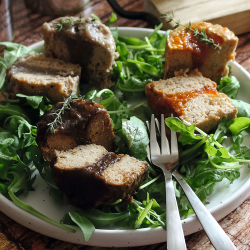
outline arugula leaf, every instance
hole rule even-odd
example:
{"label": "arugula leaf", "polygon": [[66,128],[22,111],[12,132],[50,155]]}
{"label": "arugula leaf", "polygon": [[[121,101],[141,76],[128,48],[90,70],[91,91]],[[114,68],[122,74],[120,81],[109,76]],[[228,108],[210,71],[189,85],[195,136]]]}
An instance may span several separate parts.
{"label": "arugula leaf", "polygon": [[26,99],[28,103],[28,104],[32,106],[32,108],[37,109],[41,102],[42,102],[43,98],[43,96],[29,96],[22,94],[18,94],[15,96],[20,97],[26,98]]}
{"label": "arugula leaf", "polygon": [[0,57],[0,90],[2,90],[4,86],[6,73],[7,68],[8,68],[6,63],[4,59],[5,58]]}
{"label": "arugula leaf", "polygon": [[28,54],[33,50],[28,47],[24,46],[25,45],[9,42],[0,42],[0,45],[2,45],[6,47],[4,51],[4,57],[5,55],[8,59],[8,67],[9,67],[16,61],[18,57]]}
{"label": "arugula leaf", "polygon": [[23,202],[15,196],[13,192],[10,190],[8,193],[10,197],[14,203],[14,204],[31,214],[39,218],[40,219],[45,221],[53,225],[70,232],[74,233],[75,231],[76,230],[68,226],[57,222],[53,220],[42,214],[36,210],[31,206]]}
{"label": "arugula leaf", "polygon": [[106,26],[110,26],[112,24],[117,21],[117,15],[116,17],[115,13],[112,12],[111,14],[111,18],[110,16],[108,23],[107,21]]}
{"label": "arugula leaf", "polygon": [[[136,219],[134,223],[134,228],[147,227],[151,226],[152,227],[163,226],[161,227],[166,228],[166,213],[165,209],[161,208],[161,206],[157,203],[155,199],[149,199],[149,193],[147,193],[147,198],[142,203],[134,199],[134,200],[133,204],[132,204],[130,210],[132,217],[133,221],[135,216]],[[133,207],[136,209],[131,209]]]}
{"label": "arugula leaf", "polygon": [[131,45],[139,46],[141,45],[145,45],[145,41],[144,41],[140,39],[131,37],[132,38],[126,38],[119,36],[118,38],[120,42],[123,42],[124,44]]}
{"label": "arugula leaf", "polygon": [[27,116],[25,111],[20,107],[16,105],[7,104],[5,105],[0,105],[0,113],[10,115],[14,115],[23,117],[25,120],[30,121],[28,116]]}
{"label": "arugula leaf", "polygon": [[166,118],[165,121],[166,124],[170,129],[181,133],[180,138],[179,136],[178,141],[182,143],[183,145],[192,144],[202,139],[203,137],[202,135],[198,135],[194,134],[195,129],[195,125],[194,124],[188,127],[179,119],[177,118]]}
{"label": "arugula leaf", "polygon": [[4,58],[0,58],[0,91],[3,91],[6,86],[5,82],[6,70],[16,61],[18,57],[29,54],[32,50],[32,49],[20,44],[9,42],[0,42],[0,45],[4,45],[6,48],[4,51]]}
{"label": "arugula leaf", "polygon": [[[167,125],[169,125],[171,129],[178,132],[185,133],[185,137],[192,139],[193,135],[194,129],[200,133],[200,141],[196,145],[191,148],[186,149],[181,151],[180,157],[180,161],[182,164],[193,158],[197,156],[197,149],[200,150],[200,153],[203,153],[203,148],[200,147],[205,143],[204,152],[206,152],[209,161],[214,167],[223,169],[232,168],[239,168],[244,166],[239,164],[241,162],[249,162],[249,159],[242,159],[230,152],[217,141],[212,137],[211,137],[201,130],[194,125],[192,125],[185,121],[182,122],[190,127],[182,125],[180,120],[176,118],[167,118],[165,120]],[[186,140],[181,140],[179,137],[179,141],[182,142],[183,146],[187,145]],[[190,131],[189,128],[191,127],[193,128]],[[184,158],[188,156],[188,160]],[[229,124],[233,123],[230,120]]]}
{"label": "arugula leaf", "polygon": [[140,227],[144,219],[147,215],[153,204],[153,202],[151,199],[146,206],[140,213],[136,221],[135,222],[134,228],[137,229]]}
{"label": "arugula leaf", "polygon": [[116,224],[118,222],[125,220],[129,217],[130,213],[129,211],[126,211],[118,213],[105,213],[97,209],[82,209],[75,212],[72,212],[66,213],[60,222],[62,223],[71,224],[71,226],[73,221],[76,224],[80,227],[82,231],[84,236],[84,240],[87,241],[90,237],[95,229],[95,227],[102,227],[108,225]]}
{"label": "arugula leaf", "polygon": [[[137,107],[132,107],[130,109],[125,101],[121,103],[117,99],[115,95],[111,90],[107,89],[104,89],[98,92],[98,93],[91,91],[86,94],[86,97],[97,99],[95,98],[100,98],[102,99],[98,102],[101,104],[106,108],[113,122],[114,128],[115,131],[120,129],[122,126],[122,119],[127,119],[131,117],[132,116],[131,109]],[[137,106],[140,106],[145,103],[142,103]]]}
{"label": "arugula leaf", "polygon": [[238,110],[237,117],[245,117],[250,118],[250,104],[240,100],[235,100],[233,99],[231,100],[233,105],[238,107]]}
{"label": "arugula leaf", "polygon": [[[40,116],[44,115],[47,111],[53,107],[53,106],[50,102],[48,98],[44,96],[29,96],[22,94],[17,94],[16,96],[22,99],[22,98],[26,100],[27,104],[30,105],[33,109],[39,109],[39,114]],[[26,104],[25,102],[23,105],[24,107]]]}
{"label": "arugula leaf", "polygon": [[21,171],[13,171],[8,173],[11,174],[12,174],[14,178],[10,185],[8,187],[8,191],[13,191],[11,192],[15,193],[19,191],[26,191],[26,192],[30,191],[34,191],[34,189],[32,186],[35,180],[35,178],[32,178],[32,181],[30,181],[31,178],[29,173],[25,168]]}
{"label": "arugula leaf", "polygon": [[94,225],[86,218],[84,216],[80,216],[78,213],[74,212],[69,212],[69,215],[73,222],[79,226],[82,231],[84,236],[84,240],[87,241],[88,241],[95,229]]}
{"label": "arugula leaf", "polygon": [[232,133],[233,136],[238,135],[243,131],[247,129],[249,127],[250,123],[250,118],[244,117],[241,117],[237,118],[233,119],[233,120],[230,124],[228,128]]}
{"label": "arugula leaf", "polygon": [[117,222],[125,219],[129,216],[129,212],[127,211],[119,213],[105,213],[97,209],[83,209],[77,212],[79,213],[79,214],[84,216],[90,220],[96,227],[102,227],[102,226],[115,224]]}
{"label": "arugula leaf", "polygon": [[34,165],[31,158],[37,158],[37,154],[33,155],[32,148],[37,146],[35,140],[36,131],[36,127],[31,125],[27,120],[26,117],[22,112],[21,108],[15,105],[11,105],[7,104],[6,107],[2,108],[0,112],[4,110],[7,116],[3,122],[3,126],[0,131],[0,140],[1,138],[0,147],[0,164],[1,182],[5,185],[2,189],[3,194],[7,195],[6,190],[10,191],[20,194],[25,191],[27,192],[33,190],[32,185],[36,177],[31,177],[34,169]]}
{"label": "arugula leaf", "polygon": [[84,97],[85,99],[91,101],[95,101],[96,100],[97,90],[92,90],[88,92],[87,92],[85,96]]}
{"label": "arugula leaf", "polygon": [[225,77],[221,78],[220,83],[217,87],[217,90],[220,92],[224,93],[229,97],[233,99],[235,99],[238,93],[238,91],[240,87],[239,81],[233,76],[229,76],[231,77]]}
{"label": "arugula leaf", "polygon": [[165,59],[162,56],[164,52],[165,44],[169,32],[163,36],[157,32],[161,28],[161,24],[155,28],[155,29],[151,36],[148,39],[146,36],[145,41],[135,38],[124,38],[119,36],[116,43],[117,49],[120,55],[116,62],[114,69],[114,81],[117,82],[117,87],[123,92],[132,92],[134,93],[139,92],[144,92],[146,84],[153,80],[157,80],[163,77],[164,69],[163,64]]}
{"label": "arugula leaf", "polygon": [[118,133],[120,137],[124,140],[128,147],[130,154],[136,158],[144,161],[147,156],[146,146],[148,145],[149,141],[147,132],[146,127],[142,121],[136,117],[132,116],[129,121],[124,119],[122,121],[122,128]]}
{"label": "arugula leaf", "polygon": [[14,151],[11,152],[8,148],[14,141],[14,139],[12,138],[7,138],[0,142],[0,159],[7,160],[11,161],[14,157],[16,154],[16,152]]}
{"label": "arugula leaf", "polygon": [[218,125],[216,130],[213,136],[214,139],[218,141],[221,140],[223,140],[228,129],[229,122],[230,122],[232,121],[228,121],[226,117],[224,117],[220,122]]}

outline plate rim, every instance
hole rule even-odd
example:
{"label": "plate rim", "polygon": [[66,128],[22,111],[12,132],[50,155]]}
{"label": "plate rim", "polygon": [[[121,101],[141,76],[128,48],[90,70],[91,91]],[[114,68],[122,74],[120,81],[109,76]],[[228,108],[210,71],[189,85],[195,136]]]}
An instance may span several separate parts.
{"label": "plate rim", "polygon": [[[166,241],[166,231],[161,227],[154,228],[132,229],[129,230],[121,229],[112,230],[108,229],[96,229],[95,231],[88,241],[83,241],[82,232],[79,230],[75,233],[68,232],[38,218],[23,210],[2,195],[0,193],[0,210],[9,217],[24,226],[41,234],[61,240],[73,243],[93,246],[106,247],[118,247],[150,245]],[[245,184],[224,201],[217,205],[209,209],[210,213],[218,220],[223,218],[243,203],[250,193],[250,178],[245,183]],[[185,235],[187,235],[198,231],[202,229],[202,228],[195,214],[186,219],[182,220],[182,223]],[[145,32],[150,33],[154,29],[131,27],[118,27],[118,31],[130,31]],[[114,234],[126,237],[126,241],[122,242],[120,240],[116,240],[110,243],[110,239],[105,239],[106,235]],[[235,61],[229,63],[237,68],[250,80],[250,73]],[[43,45],[44,41],[43,40],[29,46],[31,49],[35,49]],[[191,227],[190,226],[194,228],[187,233],[187,227]],[[78,236],[73,240],[69,240],[73,235]],[[58,234],[51,235],[51,232],[58,232]],[[160,33],[164,34],[166,32],[161,30]],[[155,238],[148,240],[148,237]],[[231,203],[236,200],[239,202]],[[125,232],[127,237],[124,236]],[[10,210],[14,212],[9,212]],[[39,224],[39,229],[37,226]],[[64,237],[68,235],[69,237]]]}

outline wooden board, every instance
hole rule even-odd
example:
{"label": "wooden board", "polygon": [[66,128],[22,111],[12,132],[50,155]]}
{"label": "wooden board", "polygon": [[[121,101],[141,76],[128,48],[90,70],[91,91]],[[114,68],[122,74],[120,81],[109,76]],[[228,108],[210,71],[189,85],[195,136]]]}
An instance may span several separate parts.
{"label": "wooden board", "polygon": [[[248,32],[250,31],[250,0],[145,0],[144,7],[145,11],[152,13],[162,22],[165,20],[159,17],[166,13],[171,15],[173,11],[175,19],[180,19],[182,24],[185,24],[189,22],[202,21],[210,22],[214,24],[219,24],[230,29],[237,35]],[[173,22],[169,23],[164,22],[163,29],[168,29],[172,28],[175,24]]]}

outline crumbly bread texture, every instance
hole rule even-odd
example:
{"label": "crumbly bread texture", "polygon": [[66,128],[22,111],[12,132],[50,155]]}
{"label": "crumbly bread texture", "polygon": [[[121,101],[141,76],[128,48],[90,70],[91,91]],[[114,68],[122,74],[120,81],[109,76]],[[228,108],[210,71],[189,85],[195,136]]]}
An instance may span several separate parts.
{"label": "crumbly bread texture", "polygon": [[195,70],[188,75],[182,71],[176,73],[177,76],[166,80],[153,81],[146,86],[147,101],[153,112],[158,116],[163,113],[165,117],[170,117],[172,114],[197,126],[201,129],[206,132],[216,127],[222,118],[226,116],[229,120],[237,117],[237,107],[232,105],[230,98],[226,95],[217,91],[216,87],[216,83],[207,78],[203,77],[199,71]]}
{"label": "crumbly bread texture", "polygon": [[221,49],[216,49],[213,47],[209,48],[206,44],[200,41],[197,36],[193,36],[193,32],[191,29],[187,34],[184,26],[180,26],[172,31],[171,31],[167,40],[165,52],[166,62],[164,75],[164,79],[166,79],[174,76],[174,72],[182,69],[184,70],[188,69],[192,70],[197,68],[202,74],[204,76],[216,82],[219,82],[220,78],[228,75],[228,69],[227,64],[229,60],[235,60],[235,52],[238,42],[238,38],[230,30],[219,25],[212,25],[211,23],[201,22],[194,22],[191,27],[193,29],[198,29],[200,32],[205,30],[208,38],[212,38],[215,44],[219,45]]}
{"label": "crumbly bread texture", "polygon": [[81,20],[77,17],[69,17],[72,21],[72,25],[64,25],[60,31],[56,29],[55,24],[63,22],[60,18],[56,19],[49,23],[44,23],[42,27],[42,32],[45,43],[45,48],[44,52],[46,57],[52,57],[61,59],[65,61],[79,64],[82,68],[82,76],[87,82],[96,86],[101,89],[110,87],[114,84],[111,80],[115,59],[120,55],[115,51],[116,49],[115,42],[109,28],[95,19],[89,18],[86,19],[82,18]]}
{"label": "crumbly bread texture", "polygon": [[53,161],[55,157],[54,150],[64,150],[71,149],[79,145],[92,144],[90,143],[101,145],[109,151],[114,151],[114,139],[113,126],[109,115],[106,109],[101,104],[89,101],[83,101],[82,99],[78,99],[71,103],[71,108],[65,110],[63,114],[61,114],[62,120],[62,124],[58,123],[55,127],[55,133],[51,133],[48,128],[50,123],[54,121],[55,117],[54,113],[63,106],[61,102],[57,104],[50,110],[46,113],[38,123],[37,128],[38,128],[36,141],[43,154],[44,158],[49,162]]}
{"label": "crumbly bread texture", "polygon": [[104,147],[93,144],[88,145],[82,145],[66,151],[61,151],[55,150],[56,157],[56,161],[54,165],[52,165],[53,175],[58,188],[72,205],[82,208],[89,208],[112,203],[120,199],[127,201],[134,193],[136,188],[147,178],[148,172],[148,168],[147,163],[136,159],[127,155],[117,155],[111,152],[108,152]]}
{"label": "crumbly bread texture", "polygon": [[70,63],[67,63],[61,60],[52,58],[48,58],[43,55],[36,53],[21,57],[8,69],[7,76],[7,80],[8,84],[7,86],[9,94],[13,99],[18,93],[31,96],[34,95],[43,96],[47,96],[52,103],[63,101],[64,96],[66,98],[73,94],[77,94],[79,91],[79,81],[81,74],[81,66]]}

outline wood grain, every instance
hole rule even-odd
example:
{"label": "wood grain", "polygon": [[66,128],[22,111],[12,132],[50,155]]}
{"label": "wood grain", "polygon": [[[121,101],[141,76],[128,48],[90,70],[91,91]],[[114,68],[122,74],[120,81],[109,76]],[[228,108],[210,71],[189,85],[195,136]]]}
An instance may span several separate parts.
{"label": "wood grain", "polygon": [[[104,250],[109,248],[92,247],[88,246],[82,246],[61,241],[42,235],[24,227],[9,218],[0,212],[0,250]],[[15,35],[15,42],[20,43],[27,46],[42,40],[42,36],[40,30],[41,25],[46,21],[54,20],[54,17],[37,14],[26,8],[23,0],[14,0],[12,5]],[[244,203],[220,222],[221,225],[231,238],[239,250],[245,250],[250,249],[250,196]],[[239,43],[237,51],[236,61],[242,65],[250,73],[250,33],[239,35]],[[88,16],[92,13],[96,14],[106,23],[112,10],[108,3],[102,0],[92,0],[82,11],[82,16]],[[205,250],[214,249],[203,231],[186,237],[187,246],[189,250]],[[118,0],[118,3],[125,9],[133,11],[142,11],[144,0]],[[140,20],[130,20],[118,17],[118,26],[129,26],[153,28],[147,23]],[[166,243],[162,243],[148,246],[136,247],[131,247],[131,249],[138,250],[166,250]],[[114,250],[121,250],[125,248],[114,248]]]}
{"label": "wood grain", "polygon": [[[151,12],[161,19],[162,14],[167,13],[171,15],[173,11],[176,20],[180,19],[183,24],[185,24],[189,22],[204,21],[210,22],[214,24],[219,24],[232,30],[236,35],[245,33],[250,31],[249,19],[250,13],[250,4],[249,0],[219,0],[221,1],[213,0],[172,0],[168,1],[162,0],[146,0],[147,8],[146,8],[148,12]],[[169,23],[165,23],[163,28],[166,29],[172,28],[175,24],[173,22]]]}
{"label": "wood grain", "polygon": [[[250,215],[249,211],[250,207],[250,196],[247,200],[234,211],[227,216],[227,217],[220,221],[221,226],[228,235],[238,249],[250,249]],[[196,250],[205,250],[214,249],[206,235],[204,231],[195,234],[191,237],[187,243],[188,249]]]}

